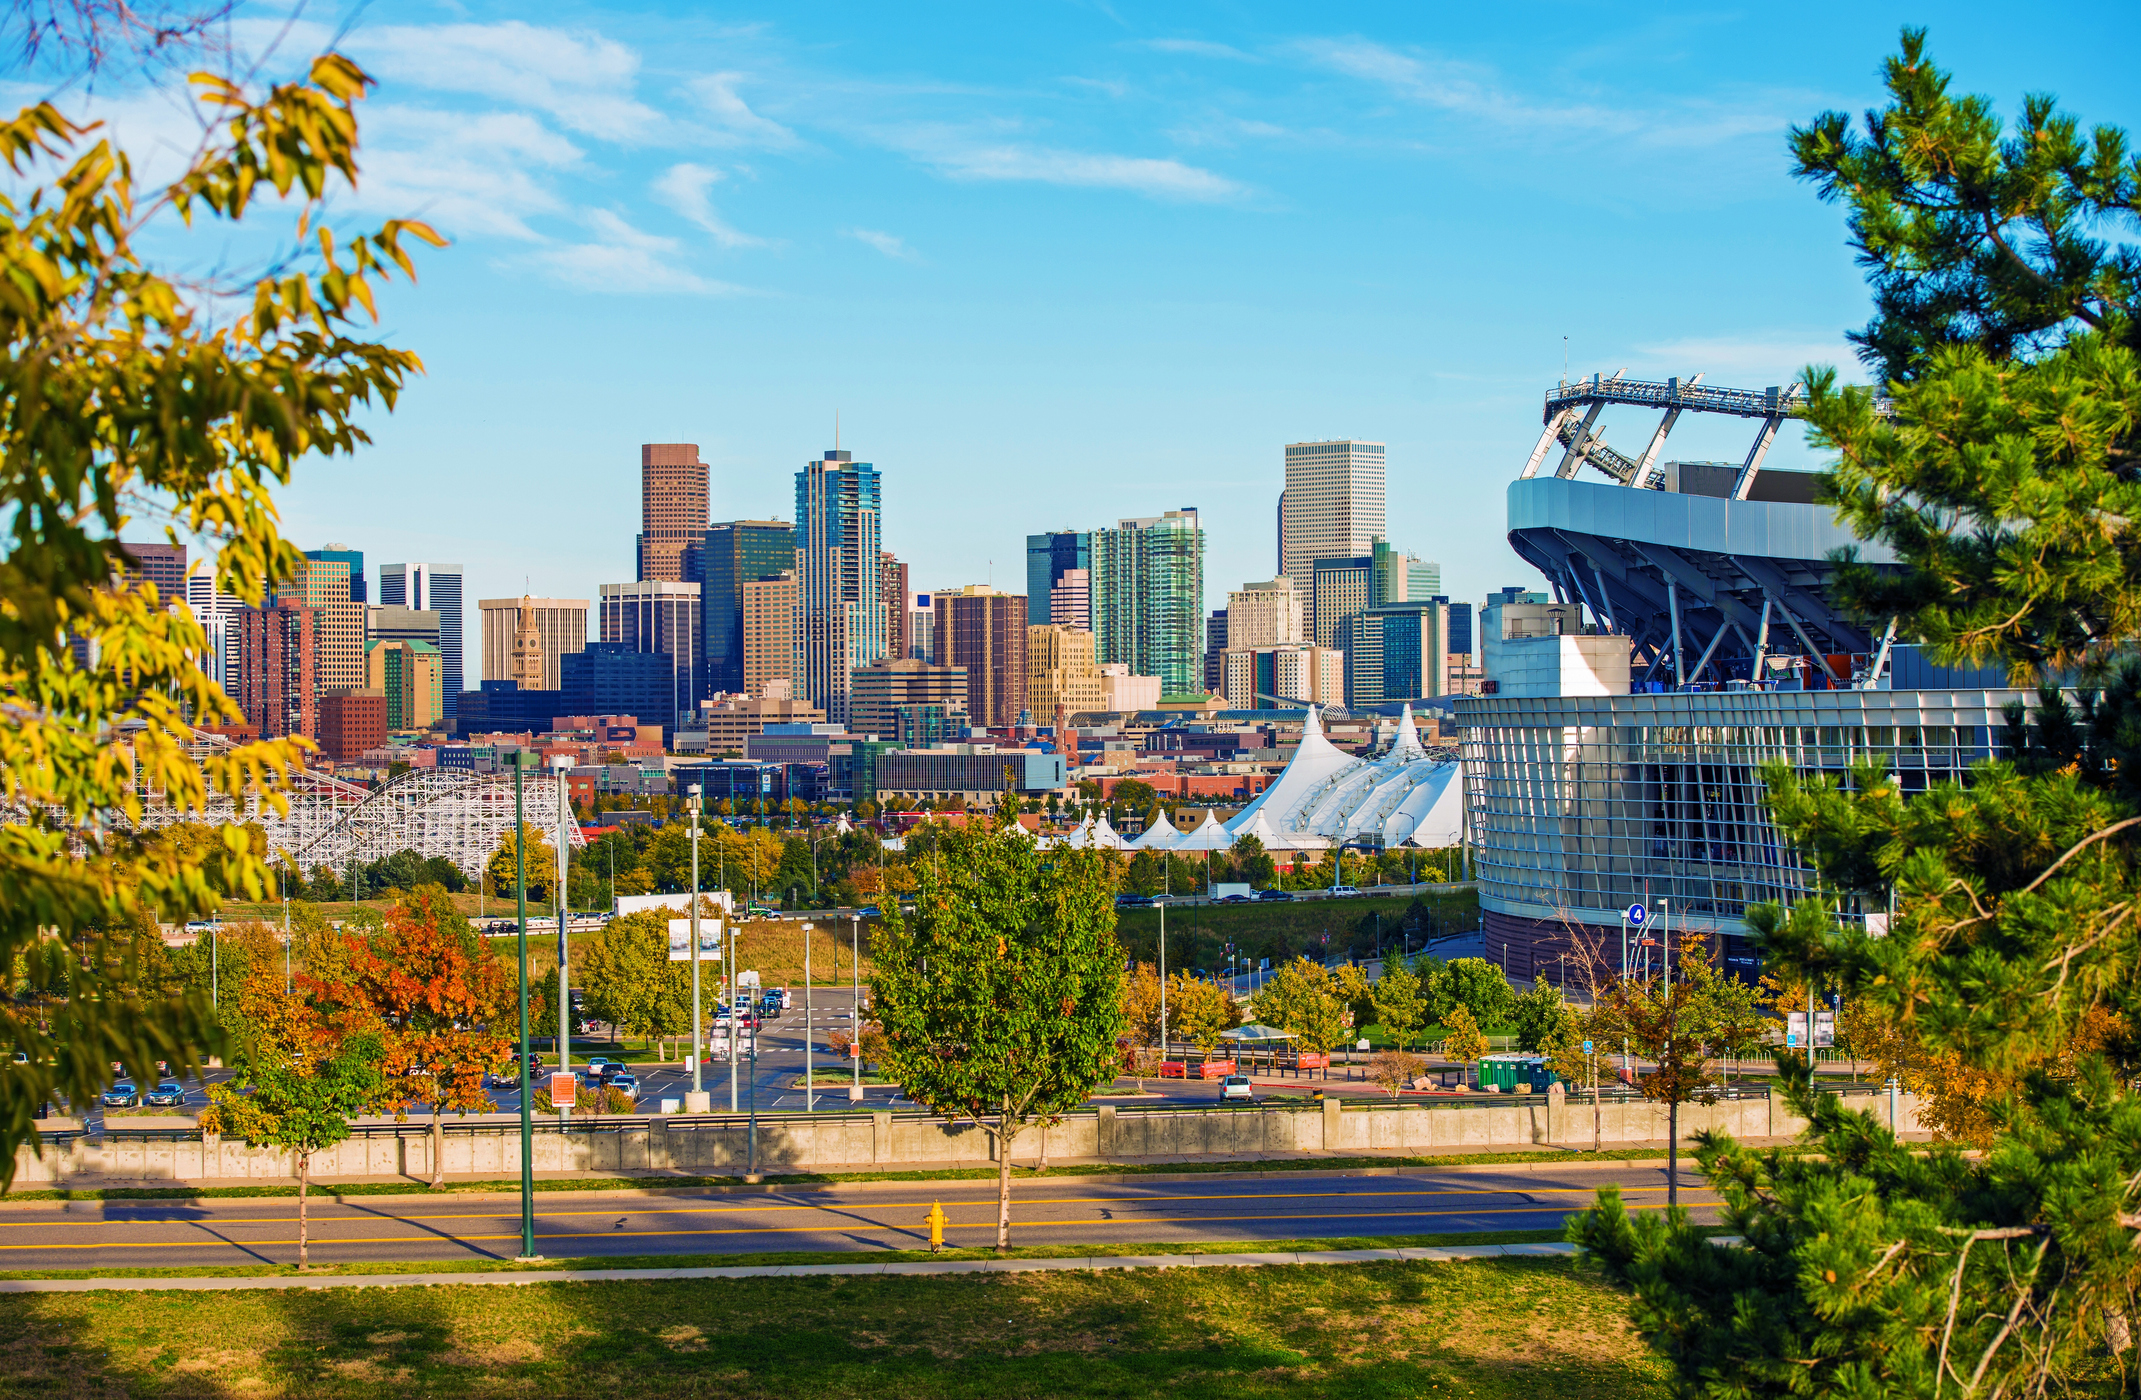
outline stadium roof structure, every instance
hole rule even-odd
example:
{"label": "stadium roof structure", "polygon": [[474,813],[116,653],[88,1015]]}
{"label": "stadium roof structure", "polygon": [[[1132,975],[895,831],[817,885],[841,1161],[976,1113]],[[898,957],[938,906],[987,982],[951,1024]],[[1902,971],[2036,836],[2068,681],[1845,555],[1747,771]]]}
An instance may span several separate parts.
{"label": "stadium roof structure", "polygon": [[1308,711],[1300,745],[1282,775],[1224,826],[1230,839],[1253,834],[1270,849],[1318,850],[1342,843],[1433,846],[1457,844],[1462,826],[1461,765],[1431,756],[1421,742],[1409,706],[1402,713],[1392,748],[1376,758],[1362,758],[1340,751],[1324,734],[1315,707]]}
{"label": "stadium roof structure", "polygon": [[[1874,682],[1885,668],[1894,628],[1872,629],[1837,606],[1831,552],[1850,548],[1863,563],[1892,567],[1893,553],[1857,539],[1836,523],[1830,507],[1814,504],[1811,473],[1762,470],[1780,428],[1806,404],[1796,385],[1756,391],[1701,386],[1700,378],[1633,381],[1617,375],[1561,384],[1544,396],[1542,433],[1507,495],[1509,543],[1547,577],[1559,601],[1580,603],[1611,632],[1629,636],[1644,680],[1713,687],[1763,678],[1791,656],[1811,658],[1836,687]],[[1755,423],[1755,437],[1740,463],[1658,462],[1670,434],[1687,412],[1741,418]],[[1607,446],[1599,418],[1614,404],[1662,411],[1643,451],[1631,458]],[[1550,472],[1543,470],[1557,445],[1561,456]],[[1607,480],[1578,479],[1588,467]]]}

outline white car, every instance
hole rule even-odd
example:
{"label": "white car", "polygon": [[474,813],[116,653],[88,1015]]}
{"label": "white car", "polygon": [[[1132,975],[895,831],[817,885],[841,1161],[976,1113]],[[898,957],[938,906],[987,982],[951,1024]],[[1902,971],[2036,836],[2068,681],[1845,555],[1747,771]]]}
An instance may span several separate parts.
{"label": "white car", "polygon": [[1252,1081],[1246,1076],[1240,1075],[1228,1075],[1222,1081],[1222,1100],[1243,1100],[1253,1102],[1254,1098]]}

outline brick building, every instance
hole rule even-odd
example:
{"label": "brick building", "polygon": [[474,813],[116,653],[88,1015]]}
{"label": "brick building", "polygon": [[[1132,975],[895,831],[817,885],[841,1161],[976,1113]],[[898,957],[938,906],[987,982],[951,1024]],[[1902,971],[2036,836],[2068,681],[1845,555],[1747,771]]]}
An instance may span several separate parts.
{"label": "brick building", "polygon": [[237,613],[239,693],[235,698],[248,724],[256,727],[262,738],[295,737],[318,738],[318,703],[316,677],[317,616],[313,609],[285,598],[265,607],[244,609]]}
{"label": "brick building", "polygon": [[368,751],[383,747],[389,730],[388,700],[382,692],[371,690],[354,690],[327,697],[319,704],[318,739],[324,752],[337,763],[355,763],[363,761]]}
{"label": "brick building", "polygon": [[1015,725],[1028,702],[1028,600],[1022,595],[1002,594],[989,587],[977,585],[934,595],[935,618],[932,661],[941,666],[960,666],[966,670],[966,708],[973,724],[988,726]]}

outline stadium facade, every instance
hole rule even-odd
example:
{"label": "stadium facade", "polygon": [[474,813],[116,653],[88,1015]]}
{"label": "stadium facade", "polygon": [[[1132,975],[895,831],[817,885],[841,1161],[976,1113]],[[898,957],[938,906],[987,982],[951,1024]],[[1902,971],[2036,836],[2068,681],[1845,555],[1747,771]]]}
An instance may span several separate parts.
{"label": "stadium facade", "polygon": [[[1743,914],[1751,902],[1798,899],[1810,887],[1806,860],[1779,835],[1761,803],[1761,766],[1780,759],[1801,773],[1839,775],[1853,761],[1878,755],[1908,793],[1956,776],[1992,752],[2006,704],[2022,692],[1987,686],[1988,675],[1930,667],[1886,627],[1869,628],[1838,606],[1830,551],[1857,543],[1813,497],[1810,474],[1762,470],[1781,425],[1802,402],[1791,389],[1748,391],[1595,377],[1548,392],[1538,444],[1507,492],[1509,544],[1548,579],[1558,603],[1581,605],[1582,635],[1527,635],[1497,642],[1502,665],[1489,694],[1458,700],[1468,842],[1474,856],[1489,952],[1517,976],[1554,975],[1563,962],[1603,948],[1616,960],[1627,908],[1664,909],[1672,936],[1701,935],[1738,971],[1752,972]],[[1741,462],[1659,462],[1673,427],[1689,412],[1747,419],[1756,436]],[[1632,458],[1605,446],[1601,412],[1615,406],[1657,412],[1645,449]],[[1887,568],[1893,556],[1859,544],[1860,559]]]}

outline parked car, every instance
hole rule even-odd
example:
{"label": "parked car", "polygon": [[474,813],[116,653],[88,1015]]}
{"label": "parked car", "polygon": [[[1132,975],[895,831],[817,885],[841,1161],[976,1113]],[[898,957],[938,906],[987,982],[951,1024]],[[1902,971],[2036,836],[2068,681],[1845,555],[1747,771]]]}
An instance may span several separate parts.
{"label": "parked car", "polygon": [[1237,1100],[1254,1101],[1253,1084],[1247,1076],[1239,1075],[1228,1075],[1222,1081],[1222,1096],[1224,1100]]}
{"label": "parked car", "polygon": [[139,1089],[134,1083],[127,1081],[119,1081],[106,1090],[100,1097],[100,1103],[105,1108],[128,1108],[140,1106],[141,1098]]}
{"label": "parked car", "polygon": [[1292,892],[1278,888],[1271,888],[1258,893],[1256,899],[1260,902],[1287,902],[1293,899]]}
{"label": "parked car", "polygon": [[793,993],[784,987],[778,994],[780,1006],[783,1010],[792,1009],[793,1003]]}
{"label": "parked car", "polygon": [[587,1057],[585,1065],[588,1070],[604,1078],[620,1066],[604,1057]]}

